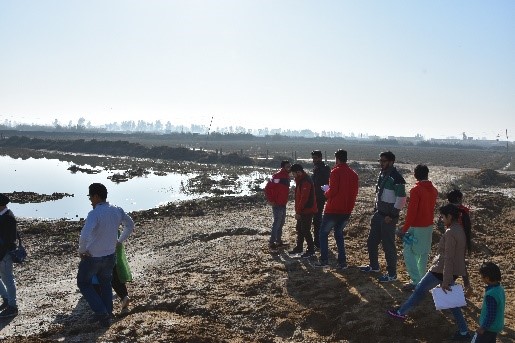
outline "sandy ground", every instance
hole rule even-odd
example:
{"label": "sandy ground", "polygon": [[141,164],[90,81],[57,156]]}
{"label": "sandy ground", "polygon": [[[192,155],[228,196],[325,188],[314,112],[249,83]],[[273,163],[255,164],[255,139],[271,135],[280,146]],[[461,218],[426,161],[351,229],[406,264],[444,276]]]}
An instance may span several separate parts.
{"label": "sandy ground", "polygon": [[[75,286],[75,276],[79,260],[76,253],[80,222],[20,222],[30,256],[30,261],[15,267],[20,315],[11,320],[0,322],[0,339],[4,342],[295,342],[443,342],[455,332],[451,313],[435,310],[429,295],[421,305],[411,312],[407,321],[402,323],[386,316],[385,310],[404,301],[409,295],[400,289],[408,279],[399,248],[399,280],[388,284],[377,283],[376,275],[362,274],[356,267],[367,262],[366,240],[373,201],[373,186],[376,170],[368,167],[360,170],[362,185],[354,214],[345,232],[349,269],[340,271],[333,267],[320,270],[312,267],[313,260],[295,259],[284,252],[272,253],[267,248],[272,213],[260,193],[251,197],[233,198],[217,201],[200,201],[184,212],[174,207],[133,213],[138,227],[126,246],[135,281],[128,285],[132,300],[128,313],[121,314],[115,300],[116,318],[110,328],[104,329],[90,322],[91,312]],[[471,330],[477,327],[483,289],[477,270],[482,260],[492,260],[501,266],[507,297],[506,327],[498,341],[512,343],[515,339],[515,270],[513,259],[515,252],[515,202],[512,185],[495,183],[484,185],[476,171],[464,202],[473,209],[474,248],[468,262],[475,292],[464,311]],[[442,192],[463,173],[458,169],[431,169],[431,177]],[[283,236],[284,240],[293,243],[295,238],[293,208],[290,202]],[[336,250],[334,240],[330,237],[330,262],[334,267]],[[405,174],[410,188],[415,182],[407,170]],[[434,248],[441,234],[435,231],[433,238]],[[385,266],[381,250],[380,256],[383,270]]]}

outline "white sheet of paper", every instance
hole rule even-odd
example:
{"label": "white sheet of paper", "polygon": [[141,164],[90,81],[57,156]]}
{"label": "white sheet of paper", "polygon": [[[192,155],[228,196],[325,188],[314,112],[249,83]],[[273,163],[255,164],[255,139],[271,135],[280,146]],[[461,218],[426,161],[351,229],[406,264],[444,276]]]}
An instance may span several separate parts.
{"label": "white sheet of paper", "polygon": [[436,309],[439,310],[460,307],[466,306],[466,302],[462,285],[459,284],[451,286],[452,291],[445,293],[440,287],[436,287],[431,290]]}

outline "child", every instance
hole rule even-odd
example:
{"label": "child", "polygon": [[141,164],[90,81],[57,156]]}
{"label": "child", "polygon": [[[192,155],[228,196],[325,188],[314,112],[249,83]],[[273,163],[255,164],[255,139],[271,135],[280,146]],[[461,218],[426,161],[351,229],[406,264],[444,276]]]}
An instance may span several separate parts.
{"label": "child", "polygon": [[[447,229],[441,238],[438,246],[437,253],[429,270],[416,286],[413,292],[406,302],[398,308],[386,311],[389,316],[402,320],[406,320],[408,312],[422,300],[431,289],[439,285],[444,291],[451,291],[450,287],[458,276],[464,276],[466,272],[465,261],[466,239],[464,229],[459,223],[459,209],[451,203],[440,208],[440,213]],[[459,307],[450,309],[458,326],[458,330],[451,339],[459,341],[470,341],[471,335],[469,334],[467,324]]]}
{"label": "child", "polygon": [[504,322],[505,298],[505,292],[500,283],[501,279],[501,272],[498,266],[491,262],[484,262],[479,271],[483,281],[487,285],[485,291],[479,322],[480,327],[476,331],[473,342],[478,343],[495,343],[497,334],[503,330]]}

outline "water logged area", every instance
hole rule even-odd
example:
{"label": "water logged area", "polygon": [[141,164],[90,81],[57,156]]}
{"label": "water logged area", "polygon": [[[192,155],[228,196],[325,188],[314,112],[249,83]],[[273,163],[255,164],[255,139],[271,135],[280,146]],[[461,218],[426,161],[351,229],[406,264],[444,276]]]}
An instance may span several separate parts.
{"label": "water logged area", "polygon": [[[51,219],[75,219],[84,218],[91,209],[91,205],[87,196],[89,185],[94,182],[104,183],[108,190],[108,201],[113,204],[118,205],[128,212],[153,208],[172,202],[194,199],[212,195],[210,192],[192,192],[188,190],[188,180],[199,177],[199,173],[168,173],[164,175],[157,175],[152,172],[143,176],[132,178],[125,182],[115,183],[107,177],[124,172],[119,170],[104,170],[86,165],[78,167],[96,170],[100,172],[93,174],[78,172],[74,173],[67,169],[75,164],[69,162],[65,162],[55,159],[15,159],[8,156],[0,156],[0,162],[2,166],[2,177],[3,181],[0,189],[1,193],[24,192],[34,192],[40,194],[65,193],[73,195],[58,200],[39,203],[27,203],[23,204],[10,202],[9,207],[17,217]],[[247,175],[239,175],[238,179],[231,191],[231,195],[249,195],[254,193],[256,182],[261,183],[261,178],[265,175],[259,172],[252,172]],[[227,176],[221,174],[214,174],[211,179],[222,179]]]}

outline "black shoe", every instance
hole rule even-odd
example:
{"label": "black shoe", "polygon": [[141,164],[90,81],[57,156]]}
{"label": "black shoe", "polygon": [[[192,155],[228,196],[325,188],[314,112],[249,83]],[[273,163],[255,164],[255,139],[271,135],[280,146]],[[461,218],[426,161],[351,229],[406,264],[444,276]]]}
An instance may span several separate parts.
{"label": "black shoe", "polygon": [[111,323],[111,315],[107,314],[95,314],[93,318],[93,322],[97,323],[101,326],[105,328],[110,327]]}
{"label": "black shoe", "polygon": [[463,335],[458,331],[451,337],[451,340],[456,341],[464,341],[469,342],[471,341],[472,337],[469,332]]}
{"label": "black shoe", "polygon": [[383,283],[396,281],[397,279],[397,274],[391,276],[387,273],[382,276],[378,278],[378,281]]}
{"label": "black shoe", "polygon": [[289,255],[294,255],[303,253],[302,252],[302,248],[297,248],[296,246],[293,250],[289,251],[288,252]]}
{"label": "black shoe", "polygon": [[373,268],[369,265],[363,265],[365,266],[360,266],[359,269],[361,272],[379,272],[380,270],[379,268],[375,269]]}
{"label": "black shoe", "polygon": [[18,315],[18,308],[13,306],[9,306],[9,304],[4,310],[0,312],[0,318],[5,318],[14,317]]}
{"label": "black shoe", "polygon": [[313,251],[307,251],[301,255],[301,258],[309,258],[315,255]]}
{"label": "black shoe", "polygon": [[341,270],[345,270],[349,268],[348,267],[346,263],[339,263],[337,269]]}
{"label": "black shoe", "polygon": [[320,261],[315,263],[314,266],[314,267],[319,268],[325,268],[329,267],[328,261],[320,260]]}

